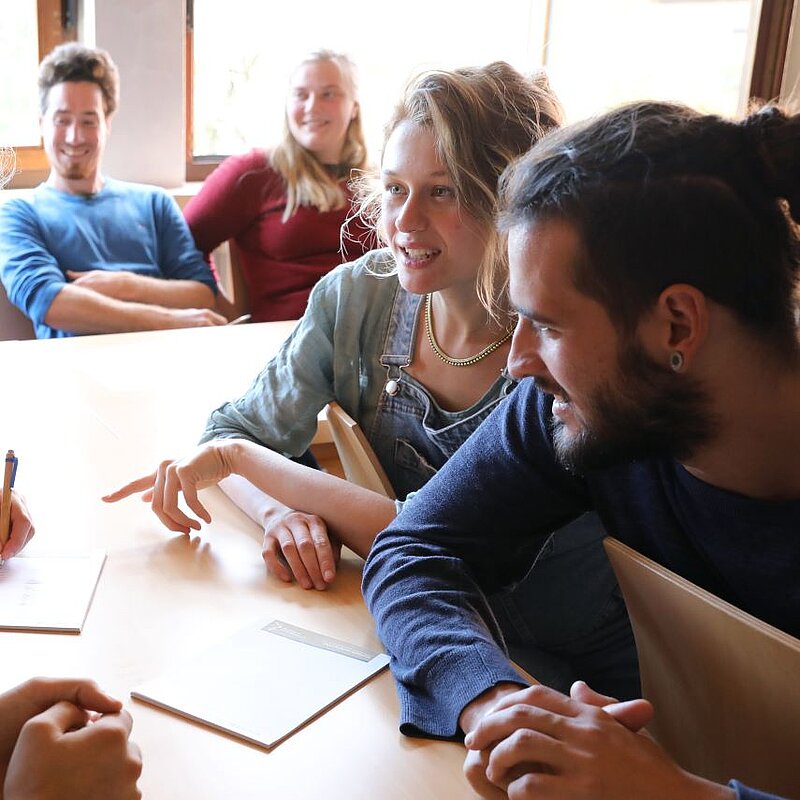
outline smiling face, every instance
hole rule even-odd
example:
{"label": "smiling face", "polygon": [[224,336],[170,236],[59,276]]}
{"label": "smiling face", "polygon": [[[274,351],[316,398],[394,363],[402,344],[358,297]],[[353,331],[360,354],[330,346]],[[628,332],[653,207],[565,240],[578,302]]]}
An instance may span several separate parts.
{"label": "smiling face", "polygon": [[51,177],[55,186],[65,191],[95,191],[99,180],[99,171],[110,126],[105,113],[101,89],[96,84],[89,82],[65,82],[54,85],[49,91],[46,109],[40,121],[40,127],[44,146],[51,168]]}
{"label": "smiling face", "polygon": [[487,235],[472,216],[459,207],[453,183],[447,170],[438,157],[435,136],[429,129],[404,120],[397,126],[388,139],[384,150],[381,174],[382,187],[381,227],[396,260],[400,284],[410,293],[423,294],[454,288],[459,288],[474,292],[487,241]]}
{"label": "smiling face", "polygon": [[338,65],[329,59],[303,63],[296,71],[291,81],[286,109],[289,130],[297,142],[324,164],[335,164],[339,162],[350,122],[358,115],[358,107],[351,82],[346,79]]}
{"label": "smiling face", "polygon": [[707,397],[698,384],[687,375],[678,376],[652,359],[639,340],[623,341],[602,304],[576,290],[573,278],[579,259],[585,258],[577,229],[563,220],[551,219],[513,228],[509,233],[510,291],[512,302],[520,314],[509,357],[509,371],[515,378],[534,377],[542,390],[553,396],[553,433],[558,459],[567,467],[577,472],[651,455],[669,455],[683,459],[710,436],[714,428]]}

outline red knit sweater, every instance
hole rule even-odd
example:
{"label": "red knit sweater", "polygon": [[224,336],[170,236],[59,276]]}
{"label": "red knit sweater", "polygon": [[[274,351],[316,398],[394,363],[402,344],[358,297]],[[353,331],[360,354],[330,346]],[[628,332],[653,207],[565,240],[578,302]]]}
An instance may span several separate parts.
{"label": "red knit sweater", "polygon": [[[201,190],[185,207],[184,213],[197,245],[207,258],[212,250],[228,239],[233,239],[238,247],[243,275],[249,292],[250,310],[254,322],[300,318],[304,312],[311,289],[320,278],[338,264],[356,258],[374,246],[374,235],[355,220],[348,227],[344,253],[340,253],[340,229],[350,211],[350,202],[343,209],[322,213],[312,207],[301,207],[284,223],[281,219],[286,203],[285,182],[269,165],[269,156],[262,150],[254,150],[244,155],[229,157],[207,178]],[[352,198],[343,183],[347,197]]]}

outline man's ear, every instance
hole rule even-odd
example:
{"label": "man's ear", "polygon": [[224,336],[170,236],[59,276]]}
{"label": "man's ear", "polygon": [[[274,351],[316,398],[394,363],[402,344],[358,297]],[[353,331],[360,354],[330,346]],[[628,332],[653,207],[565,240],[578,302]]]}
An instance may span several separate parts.
{"label": "man's ear", "polygon": [[654,343],[658,351],[655,356],[676,371],[680,372],[690,366],[695,355],[707,336],[709,324],[709,311],[706,297],[703,292],[690,284],[674,284],[665,288],[659,296],[654,312],[658,333],[657,339]]}

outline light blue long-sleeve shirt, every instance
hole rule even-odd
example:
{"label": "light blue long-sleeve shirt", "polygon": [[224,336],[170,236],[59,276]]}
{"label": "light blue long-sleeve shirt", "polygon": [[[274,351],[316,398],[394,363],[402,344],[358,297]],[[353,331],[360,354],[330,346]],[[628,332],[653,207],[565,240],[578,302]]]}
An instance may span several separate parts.
{"label": "light blue long-sleeve shirt", "polygon": [[174,200],[162,190],[155,187],[106,179],[103,188],[92,196],[69,194],[42,184],[29,197],[12,199],[0,206],[0,276],[10,300],[32,320],[38,339],[73,335],[47,326],[44,320],[54,299],[67,282],[66,271],[123,270],[150,277],[198,281],[216,291],[216,284],[208,266],[204,261]]}

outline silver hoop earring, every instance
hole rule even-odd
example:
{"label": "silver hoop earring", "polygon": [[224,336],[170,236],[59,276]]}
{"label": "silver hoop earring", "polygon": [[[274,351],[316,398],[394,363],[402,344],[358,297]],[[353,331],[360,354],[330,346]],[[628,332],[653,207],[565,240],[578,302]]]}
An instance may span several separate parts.
{"label": "silver hoop earring", "polygon": [[675,372],[679,372],[683,369],[684,365],[684,357],[680,351],[673,351],[670,357],[670,365],[671,369]]}

